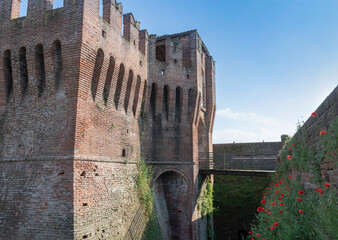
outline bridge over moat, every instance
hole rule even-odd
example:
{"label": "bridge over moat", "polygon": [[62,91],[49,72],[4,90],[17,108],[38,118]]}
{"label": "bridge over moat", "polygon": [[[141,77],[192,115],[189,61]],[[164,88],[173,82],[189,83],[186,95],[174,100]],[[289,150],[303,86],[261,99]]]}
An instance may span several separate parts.
{"label": "bridge over moat", "polygon": [[231,152],[216,153],[211,152],[199,153],[199,174],[213,174],[232,175],[255,176],[266,176],[271,173],[274,173],[277,160],[277,154],[279,153],[273,152],[260,153],[250,152],[245,153]]}

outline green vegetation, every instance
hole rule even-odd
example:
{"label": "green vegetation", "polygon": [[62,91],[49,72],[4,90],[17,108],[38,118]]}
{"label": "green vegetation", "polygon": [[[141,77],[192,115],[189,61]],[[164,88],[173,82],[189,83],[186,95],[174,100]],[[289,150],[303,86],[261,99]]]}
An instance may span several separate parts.
{"label": "green vegetation", "polygon": [[231,176],[223,175],[216,175],[214,183],[214,205],[216,209],[214,213],[214,219],[215,239],[219,240],[224,239],[224,236],[232,236],[233,239],[237,239],[237,230],[249,228],[251,222],[255,215],[256,208],[260,203],[262,191],[267,187],[270,181],[268,177]]}
{"label": "green vegetation", "polygon": [[[277,167],[277,173],[271,177],[272,183],[263,194],[262,205],[257,210],[256,220],[252,226],[252,232],[248,239],[272,239],[291,240],[295,239],[304,240],[312,239],[325,240],[331,240],[338,239],[338,220],[337,189],[328,183],[323,186],[321,175],[321,169],[320,165],[323,159],[336,159],[338,146],[338,118],[336,117],[331,122],[328,130],[323,129],[317,134],[316,139],[310,139],[320,143],[311,148],[306,145],[306,139],[308,135],[305,130],[299,127],[297,136],[290,139],[281,151],[281,156],[282,160]],[[292,170],[311,173],[316,177],[312,181],[323,187],[313,190],[305,190],[299,178],[293,179],[290,174]],[[335,161],[335,168],[337,168],[337,161]]]}
{"label": "green vegetation", "polygon": [[[198,208],[201,212],[202,217],[207,217],[207,225],[208,239],[213,239],[214,235],[212,217],[213,219],[213,213],[215,209],[213,206],[213,188],[212,183],[209,177],[207,177],[205,181],[206,186],[204,192],[201,192],[199,199],[197,200]],[[202,180],[199,176],[198,180],[200,185],[202,184]]]}
{"label": "green vegetation", "polygon": [[158,221],[156,213],[154,209],[154,196],[152,187],[151,189],[151,184],[153,173],[153,169],[144,162],[144,160],[140,160],[138,167],[138,173],[136,182],[137,192],[140,203],[144,210],[147,220],[148,220],[145,232],[143,238],[149,240],[157,240],[159,235],[159,230]]}
{"label": "green vegetation", "polygon": [[96,103],[96,107],[100,110],[103,111],[103,107],[98,103]]}
{"label": "green vegetation", "polygon": [[[321,182],[321,171],[320,164],[325,157],[327,159],[334,158],[338,148],[338,119],[337,117],[331,121],[329,129],[326,132],[324,129],[321,131],[322,135],[319,133],[315,136],[320,144],[321,145],[311,148],[306,145],[306,137],[308,136],[307,132],[298,126],[299,132],[299,136],[291,138],[289,141],[287,141],[284,147],[281,151],[281,157],[282,161],[277,165],[277,172],[281,175],[287,175],[291,170],[291,169],[299,171],[306,172],[314,174],[316,182],[319,183]],[[337,168],[337,161],[336,166]]]}

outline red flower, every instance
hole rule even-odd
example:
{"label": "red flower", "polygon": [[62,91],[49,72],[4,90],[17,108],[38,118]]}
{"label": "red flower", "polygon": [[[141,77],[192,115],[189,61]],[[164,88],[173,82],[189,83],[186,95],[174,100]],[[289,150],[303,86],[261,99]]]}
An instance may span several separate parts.
{"label": "red flower", "polygon": [[261,234],[257,233],[256,234],[257,237],[261,236]]}
{"label": "red flower", "polygon": [[262,238],[262,240],[267,240],[264,238]]}
{"label": "red flower", "polygon": [[274,192],[277,194],[280,192],[278,190]]}
{"label": "red flower", "polygon": [[280,197],[284,197],[284,193],[283,192],[280,196]]}
{"label": "red flower", "polygon": [[300,195],[304,194],[305,192],[302,190],[301,190],[297,193]]}
{"label": "red flower", "polygon": [[257,210],[257,212],[264,212],[266,210],[264,208],[260,207],[258,207]]}
{"label": "red flower", "polygon": [[320,132],[320,134],[321,136],[326,134],[328,132],[324,130]]}
{"label": "red flower", "polygon": [[325,187],[329,188],[331,186],[329,185],[331,184],[327,183],[326,182]]}
{"label": "red flower", "polygon": [[280,206],[285,206],[285,204],[284,203],[280,203]]}
{"label": "red flower", "polygon": [[292,150],[291,146],[288,150],[292,151]]}
{"label": "red flower", "polygon": [[284,213],[282,212],[284,211],[279,211],[280,214]]}
{"label": "red flower", "polygon": [[316,188],[315,192],[319,192],[321,190],[318,188]]}
{"label": "red flower", "polygon": [[267,213],[269,217],[271,215],[271,211],[267,209],[265,210]]}
{"label": "red flower", "polygon": [[279,184],[282,184],[284,182],[280,181]]}
{"label": "red flower", "polygon": [[261,202],[262,204],[266,204],[266,200],[264,198]]}
{"label": "red flower", "polygon": [[291,179],[291,176],[289,176],[289,179]]}
{"label": "red flower", "polygon": [[275,226],[271,226],[270,229],[270,230],[274,230],[275,228]]}
{"label": "red flower", "polygon": [[301,198],[297,198],[297,201],[300,202],[303,200]]}
{"label": "red flower", "polygon": [[276,202],[274,202],[273,201],[272,206],[276,205]]}
{"label": "red flower", "polygon": [[247,232],[251,235],[252,235],[252,231]]}
{"label": "red flower", "polygon": [[254,240],[254,238],[250,238],[250,240]]}
{"label": "red flower", "polygon": [[298,210],[298,213],[303,214],[303,211],[302,210]]}
{"label": "red flower", "polygon": [[279,196],[278,200],[281,201],[282,200]]}
{"label": "red flower", "polygon": [[295,144],[292,144],[292,146],[295,146]]}
{"label": "red flower", "polygon": [[289,155],[287,156],[288,160],[291,160],[291,155]]}
{"label": "red flower", "polygon": [[319,189],[320,194],[323,194],[325,191],[321,189]]}
{"label": "red flower", "polygon": [[314,111],[311,115],[312,117],[316,117],[317,113],[315,112]]}
{"label": "red flower", "polygon": [[277,187],[280,185],[277,184],[273,184]]}
{"label": "red flower", "polygon": [[278,226],[278,222],[276,222],[275,221],[274,226]]}

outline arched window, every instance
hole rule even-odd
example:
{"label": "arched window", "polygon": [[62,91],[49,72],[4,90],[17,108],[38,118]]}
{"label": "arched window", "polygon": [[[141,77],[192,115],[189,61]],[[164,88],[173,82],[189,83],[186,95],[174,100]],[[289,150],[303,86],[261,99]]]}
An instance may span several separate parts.
{"label": "arched window", "polygon": [[98,49],[95,63],[92,80],[91,87],[91,93],[93,101],[95,101],[96,96],[99,83],[100,76],[103,63],[104,59],[104,53],[102,49]]}
{"label": "arched window", "polygon": [[45,90],[46,84],[45,68],[44,59],[43,46],[42,44],[38,44],[35,48],[35,61],[36,75],[38,82],[38,95],[40,98],[43,94]]}
{"label": "arched window", "polygon": [[176,94],[175,111],[175,121],[177,122],[181,122],[182,103],[182,91],[181,87],[177,87],[176,90]]}
{"label": "arched window", "polygon": [[111,84],[114,71],[115,67],[115,61],[113,57],[110,57],[109,65],[108,69],[105,83],[103,93],[103,97],[104,103],[107,107],[110,92]]}
{"label": "arched window", "polygon": [[55,85],[55,89],[57,93],[58,93],[63,90],[63,70],[62,61],[61,46],[61,42],[58,40],[56,40],[53,44],[53,49],[54,67]]}
{"label": "arched window", "polygon": [[114,100],[115,106],[117,110],[118,108],[118,107],[121,95],[122,88],[123,82],[124,77],[125,69],[123,64],[120,65],[120,66],[118,78],[116,88]]}
{"label": "arched window", "polygon": [[130,99],[131,92],[133,84],[133,71],[131,70],[130,69],[129,73],[127,85],[126,94],[124,104],[124,108],[126,113],[128,112],[128,108]]}
{"label": "arched window", "polygon": [[157,84],[155,83],[153,83],[152,86],[150,100],[150,111],[153,117],[153,119],[155,119],[156,113],[156,108],[157,92]]}
{"label": "arched window", "polygon": [[13,82],[12,71],[11,52],[10,50],[6,50],[4,53],[3,62],[4,60],[4,76],[5,80],[6,98],[6,102],[8,103],[13,93]]}
{"label": "arched window", "polygon": [[163,112],[162,110],[163,115],[166,119],[167,121],[169,118],[169,99],[170,89],[168,85],[165,85],[163,91]]}
{"label": "arched window", "polygon": [[20,76],[21,83],[22,97],[23,97],[27,94],[28,90],[28,83],[29,85],[28,78],[28,73],[26,55],[26,49],[25,47],[21,47],[19,51],[19,58]]}
{"label": "arched window", "polygon": [[137,79],[137,83],[134,96],[133,109],[133,113],[135,117],[136,113],[136,112],[139,99],[141,84],[141,78],[138,74]]}

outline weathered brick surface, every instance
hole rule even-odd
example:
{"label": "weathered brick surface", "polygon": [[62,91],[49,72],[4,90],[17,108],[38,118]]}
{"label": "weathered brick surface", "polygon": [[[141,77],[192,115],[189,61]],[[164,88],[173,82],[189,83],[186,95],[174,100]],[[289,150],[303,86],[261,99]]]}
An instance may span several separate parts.
{"label": "weathered brick surface", "polygon": [[[27,16],[19,19],[20,0],[2,0],[0,4],[0,54],[0,194],[0,239],[123,239],[139,206],[135,188],[135,181],[137,172],[136,163],[143,154],[151,162],[162,162],[155,167],[154,184],[175,172],[179,178],[167,178],[174,185],[186,179],[185,200],[178,198],[167,205],[167,209],[174,209],[176,203],[182,213],[174,215],[170,218],[183,223],[184,230],[176,232],[180,237],[198,239],[198,232],[191,220],[198,223],[198,215],[195,210],[198,193],[198,151],[212,151],[211,139],[215,110],[215,67],[211,56],[196,31],[161,37],[149,36],[146,30],[140,30],[140,23],[130,14],[122,15],[122,5],[110,0],[103,0],[103,18],[99,16],[99,0],[65,0],[62,8],[52,10],[52,0],[29,0]],[[156,46],[165,44],[166,62],[156,61]],[[151,89],[153,82],[157,84],[156,106],[152,117]],[[168,85],[168,105],[164,107],[163,85]],[[178,102],[176,96],[176,87],[181,87]],[[163,193],[168,198],[169,189]]]}
{"label": "weathered brick surface", "polygon": [[[331,93],[324,101],[316,110],[317,116],[315,117],[309,117],[307,121],[303,125],[300,130],[296,133],[294,137],[304,139],[305,144],[309,147],[315,149],[321,149],[322,139],[324,137],[319,135],[320,131],[324,130],[328,130],[331,121],[337,118],[338,114],[338,87],[336,87]],[[338,164],[337,157],[337,148],[335,152],[328,154],[331,156],[323,159],[320,166],[323,183],[330,182],[333,186],[338,187],[337,168]],[[314,181],[315,177],[311,174],[307,173],[303,173],[294,171],[293,174],[294,179],[298,175],[300,175],[302,181],[306,187],[311,188],[321,187],[316,185]]]}

